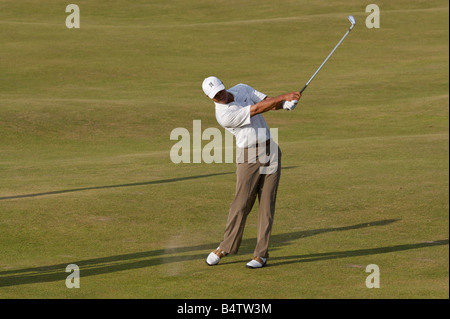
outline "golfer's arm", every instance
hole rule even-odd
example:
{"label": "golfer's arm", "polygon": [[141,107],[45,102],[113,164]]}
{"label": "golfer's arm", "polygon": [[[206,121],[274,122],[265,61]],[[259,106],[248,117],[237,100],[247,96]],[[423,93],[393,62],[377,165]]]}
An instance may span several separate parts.
{"label": "golfer's arm", "polygon": [[[283,109],[283,103],[279,103],[270,110],[276,110]],[[271,99],[270,97],[266,97],[265,99]]]}
{"label": "golfer's arm", "polygon": [[282,108],[283,103],[285,96],[281,95],[276,97],[270,98],[272,97],[267,97],[263,100],[262,101],[251,106],[250,111],[250,116],[252,116],[272,110],[277,110]]}

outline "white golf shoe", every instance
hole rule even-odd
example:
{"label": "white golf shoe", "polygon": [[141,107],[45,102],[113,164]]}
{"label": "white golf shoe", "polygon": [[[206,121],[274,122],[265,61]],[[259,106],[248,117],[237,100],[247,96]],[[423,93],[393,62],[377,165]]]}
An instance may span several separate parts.
{"label": "white golf shoe", "polygon": [[219,263],[220,259],[226,256],[228,254],[226,253],[218,247],[217,249],[209,254],[206,260],[206,263],[210,266],[216,265]]}
{"label": "white golf shoe", "polygon": [[248,268],[253,268],[251,269],[257,268],[261,268],[265,266],[267,259],[268,258],[258,257],[254,257],[251,261],[246,264],[247,269]]}

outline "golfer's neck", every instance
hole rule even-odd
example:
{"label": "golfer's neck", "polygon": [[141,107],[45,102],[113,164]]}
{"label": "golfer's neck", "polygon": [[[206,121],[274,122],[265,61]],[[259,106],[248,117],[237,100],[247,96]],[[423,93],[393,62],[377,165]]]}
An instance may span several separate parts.
{"label": "golfer's neck", "polygon": [[228,93],[227,97],[227,101],[226,104],[228,104],[234,101],[234,95],[228,92],[226,93]]}

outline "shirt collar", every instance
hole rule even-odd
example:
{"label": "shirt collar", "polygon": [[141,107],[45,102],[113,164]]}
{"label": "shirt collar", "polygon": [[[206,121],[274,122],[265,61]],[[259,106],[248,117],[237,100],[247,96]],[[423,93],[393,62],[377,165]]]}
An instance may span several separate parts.
{"label": "shirt collar", "polygon": [[219,110],[225,110],[229,108],[233,102],[231,102],[227,104],[222,104],[214,102],[215,104],[215,108]]}

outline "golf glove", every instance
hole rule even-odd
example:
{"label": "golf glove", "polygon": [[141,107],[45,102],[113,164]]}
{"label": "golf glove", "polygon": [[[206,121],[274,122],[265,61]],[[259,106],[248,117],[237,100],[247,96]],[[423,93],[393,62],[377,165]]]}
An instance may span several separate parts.
{"label": "golf glove", "polygon": [[284,101],[282,106],[283,108],[284,109],[290,111],[290,110],[294,110],[297,105],[298,101],[299,100],[293,100],[291,101]]}

